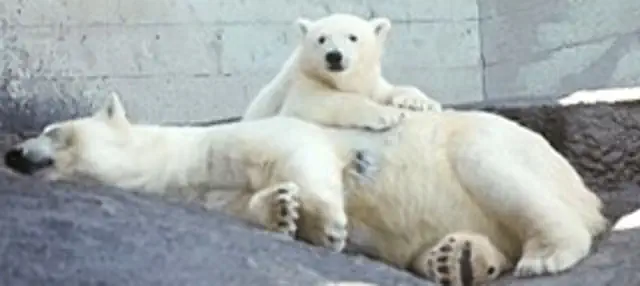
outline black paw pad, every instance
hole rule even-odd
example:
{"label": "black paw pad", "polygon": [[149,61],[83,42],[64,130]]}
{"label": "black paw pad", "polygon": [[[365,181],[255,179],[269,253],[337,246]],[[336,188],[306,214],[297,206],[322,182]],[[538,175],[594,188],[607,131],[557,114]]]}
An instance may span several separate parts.
{"label": "black paw pad", "polygon": [[438,266],[436,269],[437,272],[441,274],[449,274],[450,272],[450,270],[448,266],[442,265],[443,266]]}
{"label": "black paw pad", "polygon": [[489,275],[493,275],[495,273],[496,269],[495,267],[491,266],[487,269],[487,274]]}
{"label": "black paw pad", "polygon": [[386,132],[392,129],[392,127],[390,126],[386,127],[380,128],[376,130],[374,131],[376,132]]}
{"label": "black paw pad", "polygon": [[285,217],[289,215],[289,211],[286,207],[282,206],[284,207],[281,207],[280,211],[280,215],[283,217]]}
{"label": "black paw pad", "polygon": [[448,278],[442,278],[438,281],[439,285],[444,286],[451,286],[452,284],[450,279]]}
{"label": "black paw pad", "polygon": [[393,126],[388,126],[377,128],[375,128],[371,126],[362,126],[364,127],[359,127],[366,131],[371,132],[384,132],[389,131],[392,127]]}
{"label": "black paw pad", "polygon": [[439,248],[439,252],[440,251],[444,253],[448,253],[452,251],[453,249],[453,247],[451,245],[447,244],[444,245]]}
{"label": "black paw pad", "polygon": [[469,286],[473,285],[474,279],[473,269],[472,262],[471,242],[465,241],[462,248],[461,255],[459,259],[460,269],[460,278],[463,286],[469,285]]}
{"label": "black paw pad", "polygon": [[366,131],[373,132],[379,131],[378,130],[370,126],[357,127],[357,126],[354,128],[361,128]]}
{"label": "black paw pad", "polygon": [[278,226],[282,228],[288,227],[289,223],[288,225],[288,222],[284,221],[280,221],[279,223],[278,221]]}

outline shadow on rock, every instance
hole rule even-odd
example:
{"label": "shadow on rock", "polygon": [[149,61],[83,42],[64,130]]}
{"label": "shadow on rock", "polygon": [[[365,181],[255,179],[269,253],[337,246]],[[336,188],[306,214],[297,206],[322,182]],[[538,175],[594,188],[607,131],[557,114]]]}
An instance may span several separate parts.
{"label": "shadow on rock", "polygon": [[209,212],[184,204],[169,203],[158,198],[139,195],[107,187],[74,185],[66,183],[51,183],[0,173],[0,221],[2,253],[0,257],[0,285],[190,285],[323,285],[338,281],[356,281],[375,282],[381,285],[430,285],[409,274],[361,257],[350,257],[289,240],[280,239],[277,235],[252,229],[240,221],[216,212]]}

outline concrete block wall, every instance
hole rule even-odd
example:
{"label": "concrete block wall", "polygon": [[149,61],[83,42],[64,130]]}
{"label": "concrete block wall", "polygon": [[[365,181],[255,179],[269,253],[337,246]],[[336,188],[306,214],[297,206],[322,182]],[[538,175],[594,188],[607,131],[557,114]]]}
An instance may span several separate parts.
{"label": "concrete block wall", "polygon": [[640,83],[640,3],[636,0],[546,0],[524,1],[489,0],[315,0],[305,1],[283,0],[5,0],[0,3],[0,56],[3,79],[0,86],[15,101],[23,98],[78,97],[96,100],[110,90],[118,90],[122,95],[133,119],[149,122],[200,120],[239,115],[262,85],[273,77],[296,43],[297,35],[291,23],[299,16],[317,18],[332,12],[350,12],[364,17],[385,16],[392,19],[393,25],[384,62],[384,73],[393,82],[417,85],[427,93],[446,103],[458,103],[507,98],[530,98],[555,96],[581,88],[634,85]]}

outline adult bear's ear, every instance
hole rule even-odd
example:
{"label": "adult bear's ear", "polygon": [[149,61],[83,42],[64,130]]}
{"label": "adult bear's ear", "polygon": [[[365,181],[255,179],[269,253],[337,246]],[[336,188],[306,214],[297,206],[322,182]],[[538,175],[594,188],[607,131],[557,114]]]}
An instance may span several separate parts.
{"label": "adult bear's ear", "polygon": [[126,116],[126,112],[120,100],[119,95],[115,92],[111,92],[107,97],[102,107],[95,115],[96,116],[108,120],[113,121],[111,120],[118,121],[127,121]]}
{"label": "adult bear's ear", "polygon": [[295,23],[303,36],[307,34],[312,24],[312,21],[306,18],[298,18],[295,22]]}
{"label": "adult bear's ear", "polygon": [[377,17],[379,18],[374,18],[369,21],[372,26],[377,37],[382,40],[386,39],[388,33],[391,27],[391,22],[388,18],[382,17]]}

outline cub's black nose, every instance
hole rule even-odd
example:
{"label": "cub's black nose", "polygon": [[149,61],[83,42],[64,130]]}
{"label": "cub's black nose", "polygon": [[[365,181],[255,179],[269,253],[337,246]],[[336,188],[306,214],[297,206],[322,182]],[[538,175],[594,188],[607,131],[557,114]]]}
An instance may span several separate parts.
{"label": "cub's black nose", "polygon": [[49,159],[38,161],[38,162],[30,160],[25,154],[24,150],[19,147],[14,147],[6,152],[4,156],[4,163],[6,166],[19,173],[29,175],[34,173],[39,169],[49,166],[53,164],[53,160]]}
{"label": "cub's black nose", "polygon": [[330,64],[331,65],[340,65],[343,59],[343,55],[338,51],[331,51],[327,53],[326,52],[325,58],[326,62]]}

